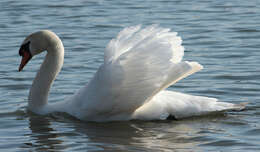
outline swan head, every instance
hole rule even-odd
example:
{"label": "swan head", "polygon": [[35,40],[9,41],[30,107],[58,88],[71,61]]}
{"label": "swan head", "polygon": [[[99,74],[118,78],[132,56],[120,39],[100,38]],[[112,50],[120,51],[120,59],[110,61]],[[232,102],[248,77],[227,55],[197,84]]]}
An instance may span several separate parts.
{"label": "swan head", "polygon": [[32,57],[44,51],[48,50],[48,48],[53,46],[57,45],[57,40],[60,40],[56,34],[48,30],[44,30],[40,31],[33,33],[26,37],[21,46],[19,50],[19,55],[23,57],[22,58],[19,68],[19,71],[21,71],[24,67],[30,60]]}

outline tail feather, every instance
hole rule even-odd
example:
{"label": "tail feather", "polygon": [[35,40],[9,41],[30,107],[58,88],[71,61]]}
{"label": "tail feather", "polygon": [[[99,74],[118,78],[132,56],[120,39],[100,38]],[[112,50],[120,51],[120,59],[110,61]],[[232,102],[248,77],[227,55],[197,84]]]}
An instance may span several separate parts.
{"label": "tail feather", "polygon": [[214,98],[203,97],[201,96],[196,96],[170,91],[161,91],[160,93],[155,96],[152,100],[136,110],[132,117],[135,119],[141,119],[148,120],[159,119],[163,120],[168,118],[170,115],[170,118],[178,119],[190,117],[195,116],[205,115],[213,112],[236,111],[240,111],[246,108],[247,103],[233,104],[234,103],[220,102]]}

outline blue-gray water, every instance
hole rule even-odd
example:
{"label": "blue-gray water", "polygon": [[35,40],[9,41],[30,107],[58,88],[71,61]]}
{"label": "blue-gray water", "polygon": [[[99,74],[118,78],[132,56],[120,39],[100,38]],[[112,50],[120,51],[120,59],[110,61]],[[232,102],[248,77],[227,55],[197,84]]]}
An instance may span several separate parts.
{"label": "blue-gray water", "polygon": [[[250,151],[254,152],[260,150],[260,45],[260,0],[238,0],[220,1],[198,0],[191,1],[169,0],[133,0],[129,1],[81,0],[70,1],[30,0],[17,1],[13,0],[0,0],[0,151],[114,151],[166,151],[242,151]],[[204,117],[200,117],[174,121],[157,121],[145,122],[139,121],[104,123],[91,123],[81,122],[67,116],[39,116],[26,111],[28,92],[35,74],[41,63],[44,54],[34,58],[25,68],[23,72],[17,72],[20,61],[18,50],[25,36],[32,32],[42,29],[49,29],[57,33],[61,38],[65,47],[65,63],[62,71],[55,82],[50,95],[50,102],[57,102],[65,98],[87,83],[99,66],[103,61],[103,51],[107,43],[124,27],[138,24],[148,25],[158,24],[178,32],[183,40],[183,44],[186,50],[184,59],[200,62],[204,66],[203,70],[177,83],[171,89],[177,91],[197,95],[215,97],[223,101],[235,103],[244,102],[250,102],[246,110],[239,112],[232,112]]]}

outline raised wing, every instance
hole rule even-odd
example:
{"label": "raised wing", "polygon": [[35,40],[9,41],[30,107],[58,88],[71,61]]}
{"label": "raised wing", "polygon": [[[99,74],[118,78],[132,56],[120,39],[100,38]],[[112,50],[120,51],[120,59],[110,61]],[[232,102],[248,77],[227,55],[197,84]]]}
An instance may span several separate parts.
{"label": "raised wing", "polygon": [[[177,36],[177,32],[170,32],[170,29],[158,27],[158,25],[152,25],[143,29],[142,30],[140,25],[136,26],[134,26],[126,28],[121,31],[116,38],[111,40],[107,47],[105,52],[104,59],[105,64],[106,64],[112,61],[117,61],[118,57],[127,52],[130,52],[136,50],[137,51],[147,50],[151,48],[154,50],[155,48],[152,47],[162,47],[163,43],[164,45],[168,44],[168,47],[170,47],[168,51],[164,50],[156,50],[159,52],[166,52],[171,53],[171,55],[172,61],[176,63],[181,61],[184,54],[184,50],[183,46],[181,46],[182,41],[180,37]],[[141,50],[140,47],[144,47]],[[141,53],[143,52],[139,52],[137,53]]]}
{"label": "raised wing", "polygon": [[81,108],[80,110],[85,114],[86,119],[90,120],[92,119],[98,121],[122,119],[130,119],[131,114],[139,107],[150,100],[155,95],[162,90],[168,87],[179,80],[201,69],[203,67],[195,62],[180,62],[184,53],[184,49],[181,45],[182,39],[174,32],[154,25],[141,29],[140,26],[127,28],[120,32],[116,39],[111,40],[106,49],[104,63],[99,69],[94,77],[87,86],[81,89],[75,97]]}

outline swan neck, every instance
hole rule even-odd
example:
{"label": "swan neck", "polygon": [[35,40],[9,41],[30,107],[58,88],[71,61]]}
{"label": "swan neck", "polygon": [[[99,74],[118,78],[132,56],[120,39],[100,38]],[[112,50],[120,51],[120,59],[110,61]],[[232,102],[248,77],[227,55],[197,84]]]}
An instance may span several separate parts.
{"label": "swan neck", "polygon": [[45,58],[33,82],[29,95],[29,109],[32,111],[39,112],[48,102],[48,97],[50,89],[53,83],[53,82],[60,71],[62,67],[64,58],[64,48],[62,43],[59,38],[53,46],[49,46],[47,49],[47,53]]}

